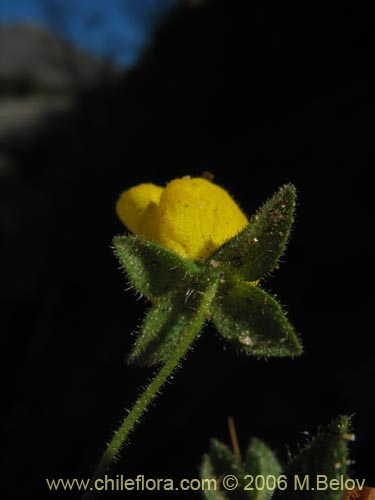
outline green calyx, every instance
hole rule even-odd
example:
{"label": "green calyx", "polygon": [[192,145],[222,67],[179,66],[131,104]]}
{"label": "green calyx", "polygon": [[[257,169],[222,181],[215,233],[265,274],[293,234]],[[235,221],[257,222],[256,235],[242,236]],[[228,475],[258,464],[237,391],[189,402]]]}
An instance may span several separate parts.
{"label": "green calyx", "polygon": [[[186,331],[195,324],[197,336],[205,321],[197,321],[197,311],[202,311],[202,304],[207,303],[206,318],[211,318],[218,332],[226,339],[246,354],[260,356],[292,356],[300,354],[302,349],[298,338],[277,301],[253,282],[267,275],[276,267],[285,249],[293,222],[295,203],[295,188],[289,184],[284,186],[252,217],[248,226],[240,233],[226,243],[202,265],[184,258],[154,243],[135,236],[118,236],[114,238],[114,251],[126,273],[129,284],[153,303],[142,324],[129,359],[131,363],[152,365],[167,362]],[[212,296],[212,282],[218,283]]]}
{"label": "green calyx", "polygon": [[[336,419],[326,428],[322,430],[314,437],[308,443],[286,466],[282,467],[273,451],[264,443],[256,438],[251,440],[246,453],[245,461],[241,462],[229,449],[226,445],[216,440],[212,440],[209,451],[203,458],[200,470],[201,479],[216,481],[216,487],[204,492],[204,498],[208,500],[302,500],[339,500],[343,498],[344,492],[340,485],[348,476],[347,470],[348,456],[348,443],[352,438],[350,431],[350,419],[346,415]],[[229,492],[224,479],[229,475],[233,475],[238,481],[238,487]]]}

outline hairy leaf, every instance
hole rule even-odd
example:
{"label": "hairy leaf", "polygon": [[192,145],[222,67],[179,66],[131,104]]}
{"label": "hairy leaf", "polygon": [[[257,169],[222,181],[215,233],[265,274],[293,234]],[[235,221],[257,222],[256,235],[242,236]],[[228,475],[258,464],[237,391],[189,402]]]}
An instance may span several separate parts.
{"label": "hairy leaf", "polygon": [[217,288],[218,277],[215,272],[210,275],[203,273],[189,284],[189,288],[184,289],[180,288],[176,291],[165,295],[157,299],[149,311],[141,328],[129,359],[129,363],[154,365],[167,361],[175,349],[184,333],[192,324],[198,333],[201,329],[208,313],[208,305],[204,315],[198,314],[203,302],[211,302]]}
{"label": "hairy leaf", "polygon": [[[250,442],[247,452],[245,462],[245,468],[246,472],[254,477],[259,476],[263,478],[264,482],[264,488],[261,480],[258,490],[253,490],[254,494],[251,500],[266,500],[270,498],[273,490],[273,486],[276,482],[277,478],[282,472],[282,468],[276,457],[270,448],[263,442],[254,437]],[[270,489],[266,488],[268,483],[271,488]],[[272,478],[267,481],[267,478]]]}
{"label": "hairy leaf", "polygon": [[[208,474],[210,471],[214,479],[215,477],[217,484],[217,497],[212,497],[206,496],[205,498],[209,499],[248,500],[252,498],[245,489],[246,485],[246,472],[238,460],[226,445],[215,439],[212,439],[210,445],[209,453],[203,457],[203,464],[201,468],[201,477],[208,477],[202,473]],[[238,481],[238,487],[230,491],[223,486],[223,479],[229,475],[235,476]]]}
{"label": "hairy leaf", "polygon": [[[209,500],[228,500],[228,497],[225,492],[220,485],[219,478],[216,477],[211,460],[210,455],[204,455],[202,461],[200,472],[200,476],[203,481],[205,481],[206,485],[203,491],[203,495],[204,499]],[[210,486],[214,484],[214,487]]]}
{"label": "hairy leaf", "polygon": [[292,356],[300,354],[302,350],[301,345],[297,336],[276,300],[260,288],[249,283],[239,282],[232,284],[224,284],[211,306],[212,319],[220,334],[247,354],[268,357],[277,357]]}
{"label": "hairy leaf", "polygon": [[294,217],[295,201],[296,194],[293,184],[288,184],[281,187],[279,191],[259,209],[256,215],[251,218],[248,226],[235,237],[230,240],[211,256],[207,263],[215,267],[221,264],[227,268],[229,274],[235,274],[245,281],[257,281],[265,276],[278,265],[279,260],[283,253],[289,238],[290,232]]}
{"label": "hairy leaf", "polygon": [[[341,500],[344,493],[341,487],[334,489],[329,487],[325,489],[325,477],[328,483],[332,480],[340,481],[341,476],[346,477],[348,456],[347,453],[347,444],[352,436],[349,429],[350,421],[348,417],[344,416],[335,420],[325,429],[318,433],[287,467],[285,471],[287,478],[288,488],[284,491],[276,490],[272,500]],[[319,485],[316,480],[321,476],[324,481]],[[307,477],[307,482],[302,490],[300,486]],[[299,478],[299,483],[296,483],[296,477]]]}
{"label": "hairy leaf", "polygon": [[200,267],[194,262],[188,259],[184,259],[173,252],[156,244],[136,236],[118,236],[113,239],[114,251],[126,273],[131,284],[141,293],[149,298],[160,297],[170,292],[189,280],[200,272]]}

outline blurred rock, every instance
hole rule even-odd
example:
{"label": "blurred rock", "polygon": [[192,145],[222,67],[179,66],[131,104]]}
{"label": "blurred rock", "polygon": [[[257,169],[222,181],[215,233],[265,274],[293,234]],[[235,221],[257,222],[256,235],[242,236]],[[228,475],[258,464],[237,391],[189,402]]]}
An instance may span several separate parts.
{"label": "blurred rock", "polygon": [[0,144],[10,144],[16,141],[19,146],[23,145],[27,145],[30,140],[30,130],[39,126],[42,120],[48,117],[56,117],[70,110],[74,102],[73,98],[66,97],[40,96],[34,97],[12,97],[0,99]]}
{"label": "blurred rock", "polygon": [[44,127],[58,126],[73,108],[76,94],[114,78],[121,72],[111,61],[103,61],[69,43],[59,36],[43,27],[30,24],[17,23],[0,25],[0,163],[3,174],[10,172],[13,152],[29,150],[38,134],[43,133]]}
{"label": "blurred rock", "polygon": [[36,25],[20,23],[0,25],[0,95],[6,93],[26,93],[39,91],[62,92],[75,91],[96,83],[99,78],[107,78],[116,72],[114,65],[85,52],[47,29]]}

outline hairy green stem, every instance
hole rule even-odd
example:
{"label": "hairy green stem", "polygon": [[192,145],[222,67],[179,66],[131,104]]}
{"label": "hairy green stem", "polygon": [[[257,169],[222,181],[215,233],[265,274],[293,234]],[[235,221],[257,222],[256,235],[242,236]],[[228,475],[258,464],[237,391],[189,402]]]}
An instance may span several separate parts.
{"label": "hairy green stem", "polygon": [[133,407],[124,419],[121,425],[114,434],[112,439],[108,445],[90,481],[89,491],[84,494],[83,500],[87,500],[95,498],[95,482],[103,477],[113,461],[118,455],[126,440],[133,429],[154,398],[159,394],[161,389],[173,373],[178,367],[181,360],[183,359],[202,327],[207,315],[209,306],[214,298],[217,289],[218,279],[211,279],[203,296],[194,318],[182,336],[180,341],[171,357],[163,366],[155,376],[147,387],[136,401]]}

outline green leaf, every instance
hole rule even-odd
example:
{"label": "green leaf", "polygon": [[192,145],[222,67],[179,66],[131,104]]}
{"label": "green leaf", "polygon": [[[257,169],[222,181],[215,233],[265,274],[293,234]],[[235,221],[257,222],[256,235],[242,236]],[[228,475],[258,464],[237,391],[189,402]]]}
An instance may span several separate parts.
{"label": "green leaf", "polygon": [[[202,461],[200,472],[200,476],[206,486],[203,491],[203,497],[207,500],[229,500],[226,494],[219,485],[218,479],[215,474],[211,460],[210,455],[204,455]],[[214,483],[211,483],[213,479]],[[210,485],[214,484],[213,487]]]}
{"label": "green leaf", "polygon": [[[247,452],[245,462],[245,468],[246,472],[254,477],[261,476],[265,482],[265,488],[261,488],[253,491],[254,495],[250,498],[254,500],[266,500],[271,497],[273,489],[267,489],[267,481],[267,477],[277,478],[282,472],[282,468],[276,457],[270,448],[263,442],[254,437],[250,442]],[[268,483],[272,487],[274,482],[272,479]],[[260,486],[264,486],[261,483]]]}
{"label": "green leaf", "polygon": [[198,334],[209,311],[205,311],[205,316],[201,318],[197,313],[205,301],[211,302],[213,295],[216,291],[219,278],[215,272],[210,275],[202,272],[202,275],[191,281],[186,289],[180,288],[176,291],[165,295],[157,299],[149,311],[142,325],[128,362],[140,365],[152,365],[166,362],[174,351],[185,331],[195,322],[195,328]]}
{"label": "green leaf", "polygon": [[182,258],[173,252],[166,249],[154,243],[136,236],[116,236],[113,241],[114,247],[114,252],[124,269],[131,284],[141,293],[149,298],[160,297],[170,292],[183,283],[187,283],[191,278],[200,272],[201,267],[191,260]]}
{"label": "green leaf", "polygon": [[[223,499],[234,500],[248,500],[251,498],[245,489],[247,482],[245,478],[246,472],[238,460],[226,445],[215,439],[211,439],[209,453],[204,456],[201,468],[201,478],[212,478],[216,479],[216,496],[204,496],[208,499],[215,499],[219,500]],[[234,475],[239,481],[238,487],[231,491],[225,489],[222,484],[223,478],[228,475]]]}
{"label": "green leaf", "polygon": [[281,357],[298,355],[303,351],[298,338],[293,328],[288,321],[277,301],[260,288],[249,283],[238,282],[231,285],[225,283],[219,291],[211,307],[212,319],[217,329],[221,335],[234,344],[242,351],[249,355]]}
{"label": "green leaf", "polygon": [[251,218],[249,224],[244,230],[221,247],[216,253],[211,256],[206,265],[217,267],[221,264],[226,269],[230,275],[234,274],[244,281],[256,281],[269,274],[272,269],[276,267],[286,247],[294,217],[296,191],[292,184],[288,184],[281,187],[277,193],[260,208],[256,215]]}
{"label": "green leaf", "polygon": [[[346,477],[348,456],[347,453],[347,444],[352,435],[349,430],[350,422],[349,417],[343,416],[333,421],[330,425],[311,440],[308,444],[294,459],[287,467],[285,471],[287,479],[288,488],[283,491],[276,490],[272,499],[277,500],[341,500],[343,496],[343,492],[340,487],[336,490],[329,488],[316,490],[319,485],[317,482],[317,477],[327,478],[328,483],[332,480],[336,480],[340,481],[341,476]],[[299,485],[304,483],[302,482],[307,478],[309,489],[301,489]],[[326,483],[322,482],[319,487],[324,488]],[[299,483],[296,483],[296,478],[299,478]]]}

